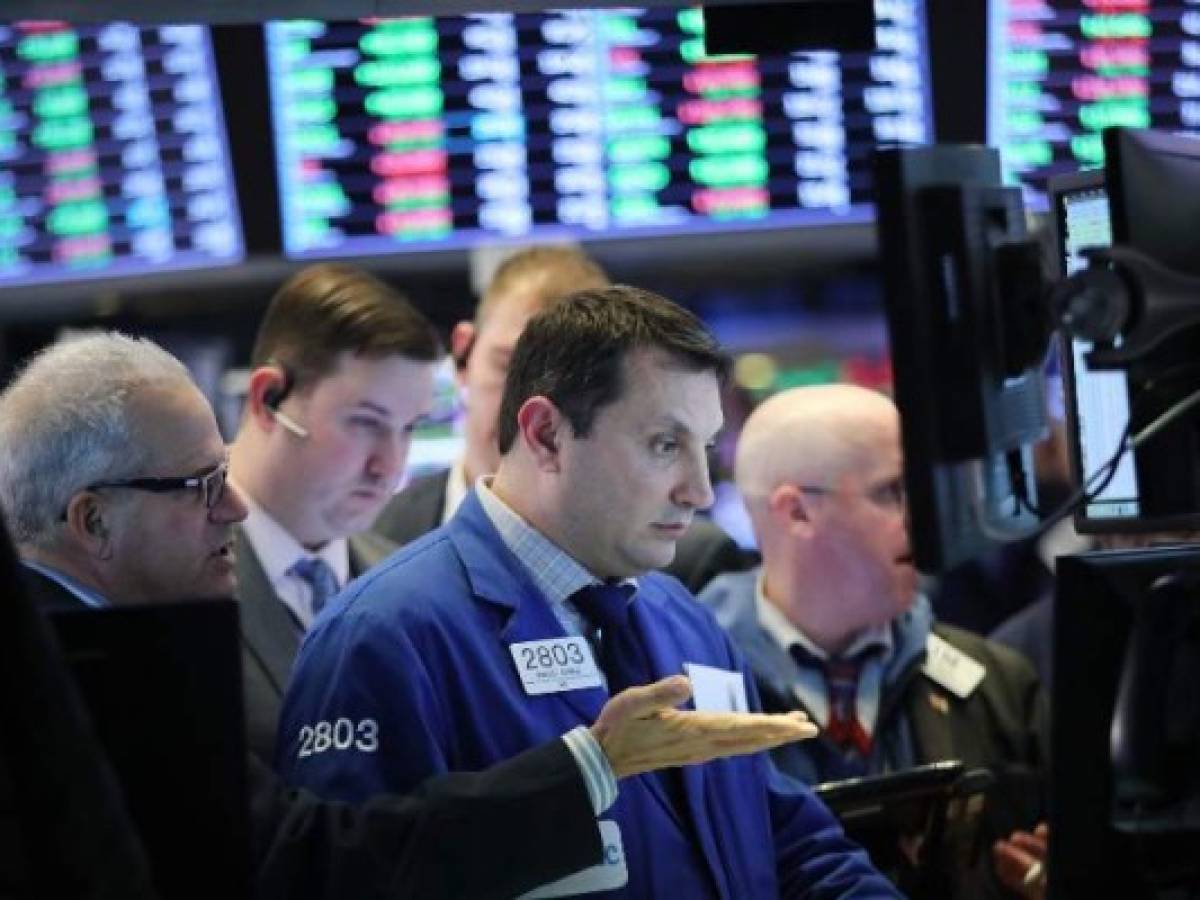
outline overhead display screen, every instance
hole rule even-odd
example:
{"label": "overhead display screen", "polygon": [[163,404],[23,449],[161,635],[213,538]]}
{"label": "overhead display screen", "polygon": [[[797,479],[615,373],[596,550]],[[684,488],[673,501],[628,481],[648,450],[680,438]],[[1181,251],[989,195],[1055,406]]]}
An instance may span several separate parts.
{"label": "overhead display screen", "polygon": [[50,22],[0,24],[0,287],[238,263],[245,255],[208,32],[199,25],[139,28],[124,23],[78,27]]}
{"label": "overhead display screen", "polygon": [[1031,205],[1045,210],[1045,180],[1054,175],[1102,165],[1104,156],[1100,133],[1107,126],[1149,127],[1189,133],[1200,133],[1200,4],[1178,0],[989,0],[988,68],[988,144],[999,149],[1007,175],[1025,185]]}
{"label": "overhead display screen", "polygon": [[488,14],[336,24],[299,21],[268,24],[266,31],[269,79],[285,253],[299,258],[462,247],[486,240],[627,237],[866,220],[871,215],[870,152],[878,142],[923,142],[932,137],[924,15],[920,0],[875,0],[877,47],[873,53],[808,52],[768,57],[705,57],[699,9],[570,10],[533,14]]}

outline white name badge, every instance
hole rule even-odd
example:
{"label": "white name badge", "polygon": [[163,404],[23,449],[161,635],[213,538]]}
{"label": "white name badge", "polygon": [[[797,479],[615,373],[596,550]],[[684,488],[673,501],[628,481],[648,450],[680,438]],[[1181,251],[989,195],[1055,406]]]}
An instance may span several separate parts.
{"label": "white name badge", "polygon": [[718,712],[748,712],[748,705],[745,689],[745,684],[742,673],[694,663],[684,663],[685,671],[691,681],[694,707],[697,711]]}
{"label": "white name badge", "polygon": [[922,670],[926,676],[960,698],[965,699],[973,692],[986,675],[986,667],[962,652],[937,635],[930,633],[926,645],[927,655]]}
{"label": "white name badge", "polygon": [[613,820],[600,820],[598,824],[603,847],[603,861],[599,864],[538,888],[521,896],[518,900],[541,900],[545,898],[566,897],[595,892],[616,890],[627,885],[628,873],[619,826]]}
{"label": "white name badge", "polygon": [[511,652],[527,695],[533,696],[599,686],[602,684],[600,673],[586,639],[580,636],[521,642],[510,645]]}

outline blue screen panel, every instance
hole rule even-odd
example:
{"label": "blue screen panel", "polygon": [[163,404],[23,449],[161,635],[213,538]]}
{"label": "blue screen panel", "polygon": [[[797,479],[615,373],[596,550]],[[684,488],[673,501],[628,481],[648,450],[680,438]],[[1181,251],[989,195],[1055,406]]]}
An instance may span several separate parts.
{"label": "blue screen panel", "polygon": [[245,255],[209,33],[200,26],[137,27],[123,23],[75,27],[53,22],[0,23],[0,287],[141,274],[238,263]]}
{"label": "blue screen panel", "polygon": [[922,0],[876,0],[877,49],[870,53],[809,52],[774,56],[705,57],[700,10],[660,8],[398,19],[365,23],[274,22],[267,27],[269,77],[286,254],[302,258],[462,247],[489,240],[596,239],[866,221],[871,214],[870,152],[878,142],[925,142],[932,134]]}

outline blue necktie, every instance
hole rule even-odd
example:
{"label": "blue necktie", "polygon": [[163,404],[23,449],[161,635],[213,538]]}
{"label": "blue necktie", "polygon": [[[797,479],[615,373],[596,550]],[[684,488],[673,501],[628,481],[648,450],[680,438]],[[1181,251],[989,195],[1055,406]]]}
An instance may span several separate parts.
{"label": "blue necktie", "polygon": [[589,623],[600,631],[599,650],[599,663],[608,681],[609,693],[613,695],[630,686],[646,684],[654,680],[650,665],[639,637],[629,623],[629,613],[635,591],[634,585],[617,583],[599,583],[584,587],[571,596],[570,600]]}
{"label": "blue necktie", "polygon": [[306,557],[297,561],[289,571],[309,584],[312,592],[312,610],[314,617],[321,612],[328,600],[338,592],[339,586],[332,568],[321,557]]}

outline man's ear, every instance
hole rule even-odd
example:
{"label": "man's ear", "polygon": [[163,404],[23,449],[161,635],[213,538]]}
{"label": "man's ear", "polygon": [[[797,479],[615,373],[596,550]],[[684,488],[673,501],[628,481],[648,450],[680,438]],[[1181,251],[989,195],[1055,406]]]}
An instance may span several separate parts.
{"label": "man's ear", "polygon": [[795,485],[785,483],[777,486],[769,495],[768,504],[775,527],[785,529],[794,533],[806,535],[813,529],[812,510],[808,495]]}
{"label": "man's ear", "polygon": [[475,324],[470,321],[460,321],[454,326],[450,336],[450,350],[455,366],[456,373],[463,373],[467,366],[476,340],[477,332]]}
{"label": "man's ear", "polygon": [[559,471],[562,429],[568,424],[554,403],[547,397],[539,395],[526,400],[517,412],[517,438],[536,461],[538,468],[544,471]]}
{"label": "man's ear", "polygon": [[94,491],[83,490],[76,493],[68,503],[65,515],[65,526],[70,536],[75,543],[84,548],[89,555],[98,559],[109,559],[112,554],[108,513],[100,496]]}
{"label": "man's ear", "polygon": [[247,387],[246,414],[264,430],[270,430],[276,426],[274,412],[284,397],[288,389],[288,375],[280,365],[268,364],[254,369],[251,373]]}

